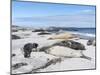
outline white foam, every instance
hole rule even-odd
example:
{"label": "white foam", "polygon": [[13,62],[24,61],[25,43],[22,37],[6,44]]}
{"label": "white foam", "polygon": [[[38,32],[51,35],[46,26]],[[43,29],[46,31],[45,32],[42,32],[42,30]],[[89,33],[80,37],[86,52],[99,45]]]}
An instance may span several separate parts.
{"label": "white foam", "polygon": [[76,32],[72,32],[70,33],[77,34],[83,36],[91,37],[95,37],[95,34],[85,33]]}

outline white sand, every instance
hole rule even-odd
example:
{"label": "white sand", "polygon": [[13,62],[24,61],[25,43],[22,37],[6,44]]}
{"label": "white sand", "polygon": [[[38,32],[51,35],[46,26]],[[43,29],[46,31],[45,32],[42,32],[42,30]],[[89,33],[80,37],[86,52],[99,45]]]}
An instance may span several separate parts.
{"label": "white sand", "polygon": [[[53,35],[55,34],[49,35],[37,35],[37,31],[35,34],[35,32],[27,31],[23,32],[22,31],[18,32],[12,33],[20,36],[24,39],[22,39],[12,40],[12,53],[14,53],[17,55],[14,57],[12,57],[12,65],[16,64],[17,63],[24,62],[28,63],[28,65],[21,67],[15,70],[12,70],[12,72],[13,74],[18,73],[25,73],[44,65],[45,64],[46,64],[48,60],[46,59],[52,60],[50,59],[58,58],[60,58],[49,54],[47,54],[43,52],[32,52],[31,57],[27,59],[28,58],[24,58],[23,54],[20,49],[27,43],[33,43],[35,42],[39,44],[39,47],[46,46],[50,45],[58,41],[59,40],[49,40],[47,39]],[[94,69],[95,67],[95,46],[87,46],[86,44],[88,40],[80,39],[77,40],[73,39],[74,40],[81,43],[85,45],[86,49],[83,53],[87,56],[92,58],[92,60],[89,60],[81,58],[61,58],[64,60],[60,62],[62,63],[51,64],[53,65],[48,66],[48,67],[43,69],[37,70],[37,72],[41,72],[54,71],[72,70],[83,69]],[[60,48],[63,50],[66,48]],[[24,35],[26,34],[31,34],[29,35]],[[69,51],[69,48],[66,49]],[[60,53],[62,52],[57,52]],[[67,54],[69,53],[64,53]]]}

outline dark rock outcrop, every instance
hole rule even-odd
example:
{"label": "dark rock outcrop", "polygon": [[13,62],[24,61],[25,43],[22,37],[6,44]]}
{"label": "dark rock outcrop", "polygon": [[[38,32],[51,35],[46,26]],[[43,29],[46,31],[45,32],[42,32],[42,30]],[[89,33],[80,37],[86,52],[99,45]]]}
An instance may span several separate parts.
{"label": "dark rock outcrop", "polygon": [[41,32],[37,34],[40,35],[48,35],[52,33],[47,32]]}
{"label": "dark rock outcrop", "polygon": [[23,63],[17,63],[12,66],[13,71],[14,70],[20,68],[20,67],[28,65],[29,64],[25,63],[21,62]]}
{"label": "dark rock outcrop", "polygon": [[92,45],[93,41],[94,40],[88,40],[87,45]]}
{"label": "dark rock outcrop", "polygon": [[96,44],[95,40],[92,39],[91,41],[91,39],[87,41],[87,45],[90,46],[91,45],[96,46]]}
{"label": "dark rock outcrop", "polygon": [[22,38],[16,35],[12,35],[12,39],[20,39]]}
{"label": "dark rock outcrop", "polygon": [[46,68],[51,65],[53,64],[54,65],[57,63],[61,63],[62,59],[60,58],[55,58],[50,60],[47,62],[47,63],[35,69],[33,69],[30,71],[25,73],[25,74],[29,74],[36,73],[37,70]]}
{"label": "dark rock outcrop", "polygon": [[46,30],[41,29],[36,29],[31,32],[42,32]]}

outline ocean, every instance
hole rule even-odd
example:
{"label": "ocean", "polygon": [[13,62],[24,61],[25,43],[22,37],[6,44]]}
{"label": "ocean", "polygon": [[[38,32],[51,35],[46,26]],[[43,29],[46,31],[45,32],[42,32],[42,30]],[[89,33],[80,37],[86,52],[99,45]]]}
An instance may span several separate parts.
{"label": "ocean", "polygon": [[[69,27],[51,27],[51,31],[56,31],[57,33],[60,29],[61,33],[63,31],[71,32],[78,35],[86,36],[95,37],[96,33],[96,28],[81,28]],[[49,28],[50,30],[50,27]]]}
{"label": "ocean", "polygon": [[61,27],[63,28],[58,28],[58,29],[66,31],[76,35],[80,37],[80,38],[87,39],[95,39],[96,35],[96,28],[65,28]]}
{"label": "ocean", "polygon": [[73,29],[71,30],[67,30],[65,31],[70,31],[75,34],[80,35],[82,37],[95,37],[96,35],[96,28],[74,28],[74,31]]}
{"label": "ocean", "polygon": [[90,34],[94,34],[95,35],[96,28],[74,28],[77,30],[74,32],[86,33]]}

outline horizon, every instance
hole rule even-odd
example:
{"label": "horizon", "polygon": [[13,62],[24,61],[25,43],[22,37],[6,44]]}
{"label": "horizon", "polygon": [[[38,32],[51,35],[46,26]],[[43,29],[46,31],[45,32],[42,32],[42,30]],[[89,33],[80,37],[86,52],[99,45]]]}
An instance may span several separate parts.
{"label": "horizon", "polygon": [[[58,28],[97,28],[95,27],[69,27],[57,26],[49,26],[47,27],[42,27],[45,28],[53,27]],[[29,26],[23,25],[25,26],[19,25],[12,25],[12,26],[25,27],[26,28],[27,27],[31,28],[29,27],[38,28],[38,27]],[[41,26],[40,28],[42,28]]]}
{"label": "horizon", "polygon": [[58,26],[67,27],[80,27],[78,28],[90,27],[95,28],[95,14],[96,16],[95,10],[95,6],[88,6],[67,4],[60,4],[46,3],[30,2],[26,2],[22,1],[24,2],[16,1],[12,1],[12,25],[24,26],[33,27],[33,26],[36,27],[44,27],[55,26],[60,27]]}

